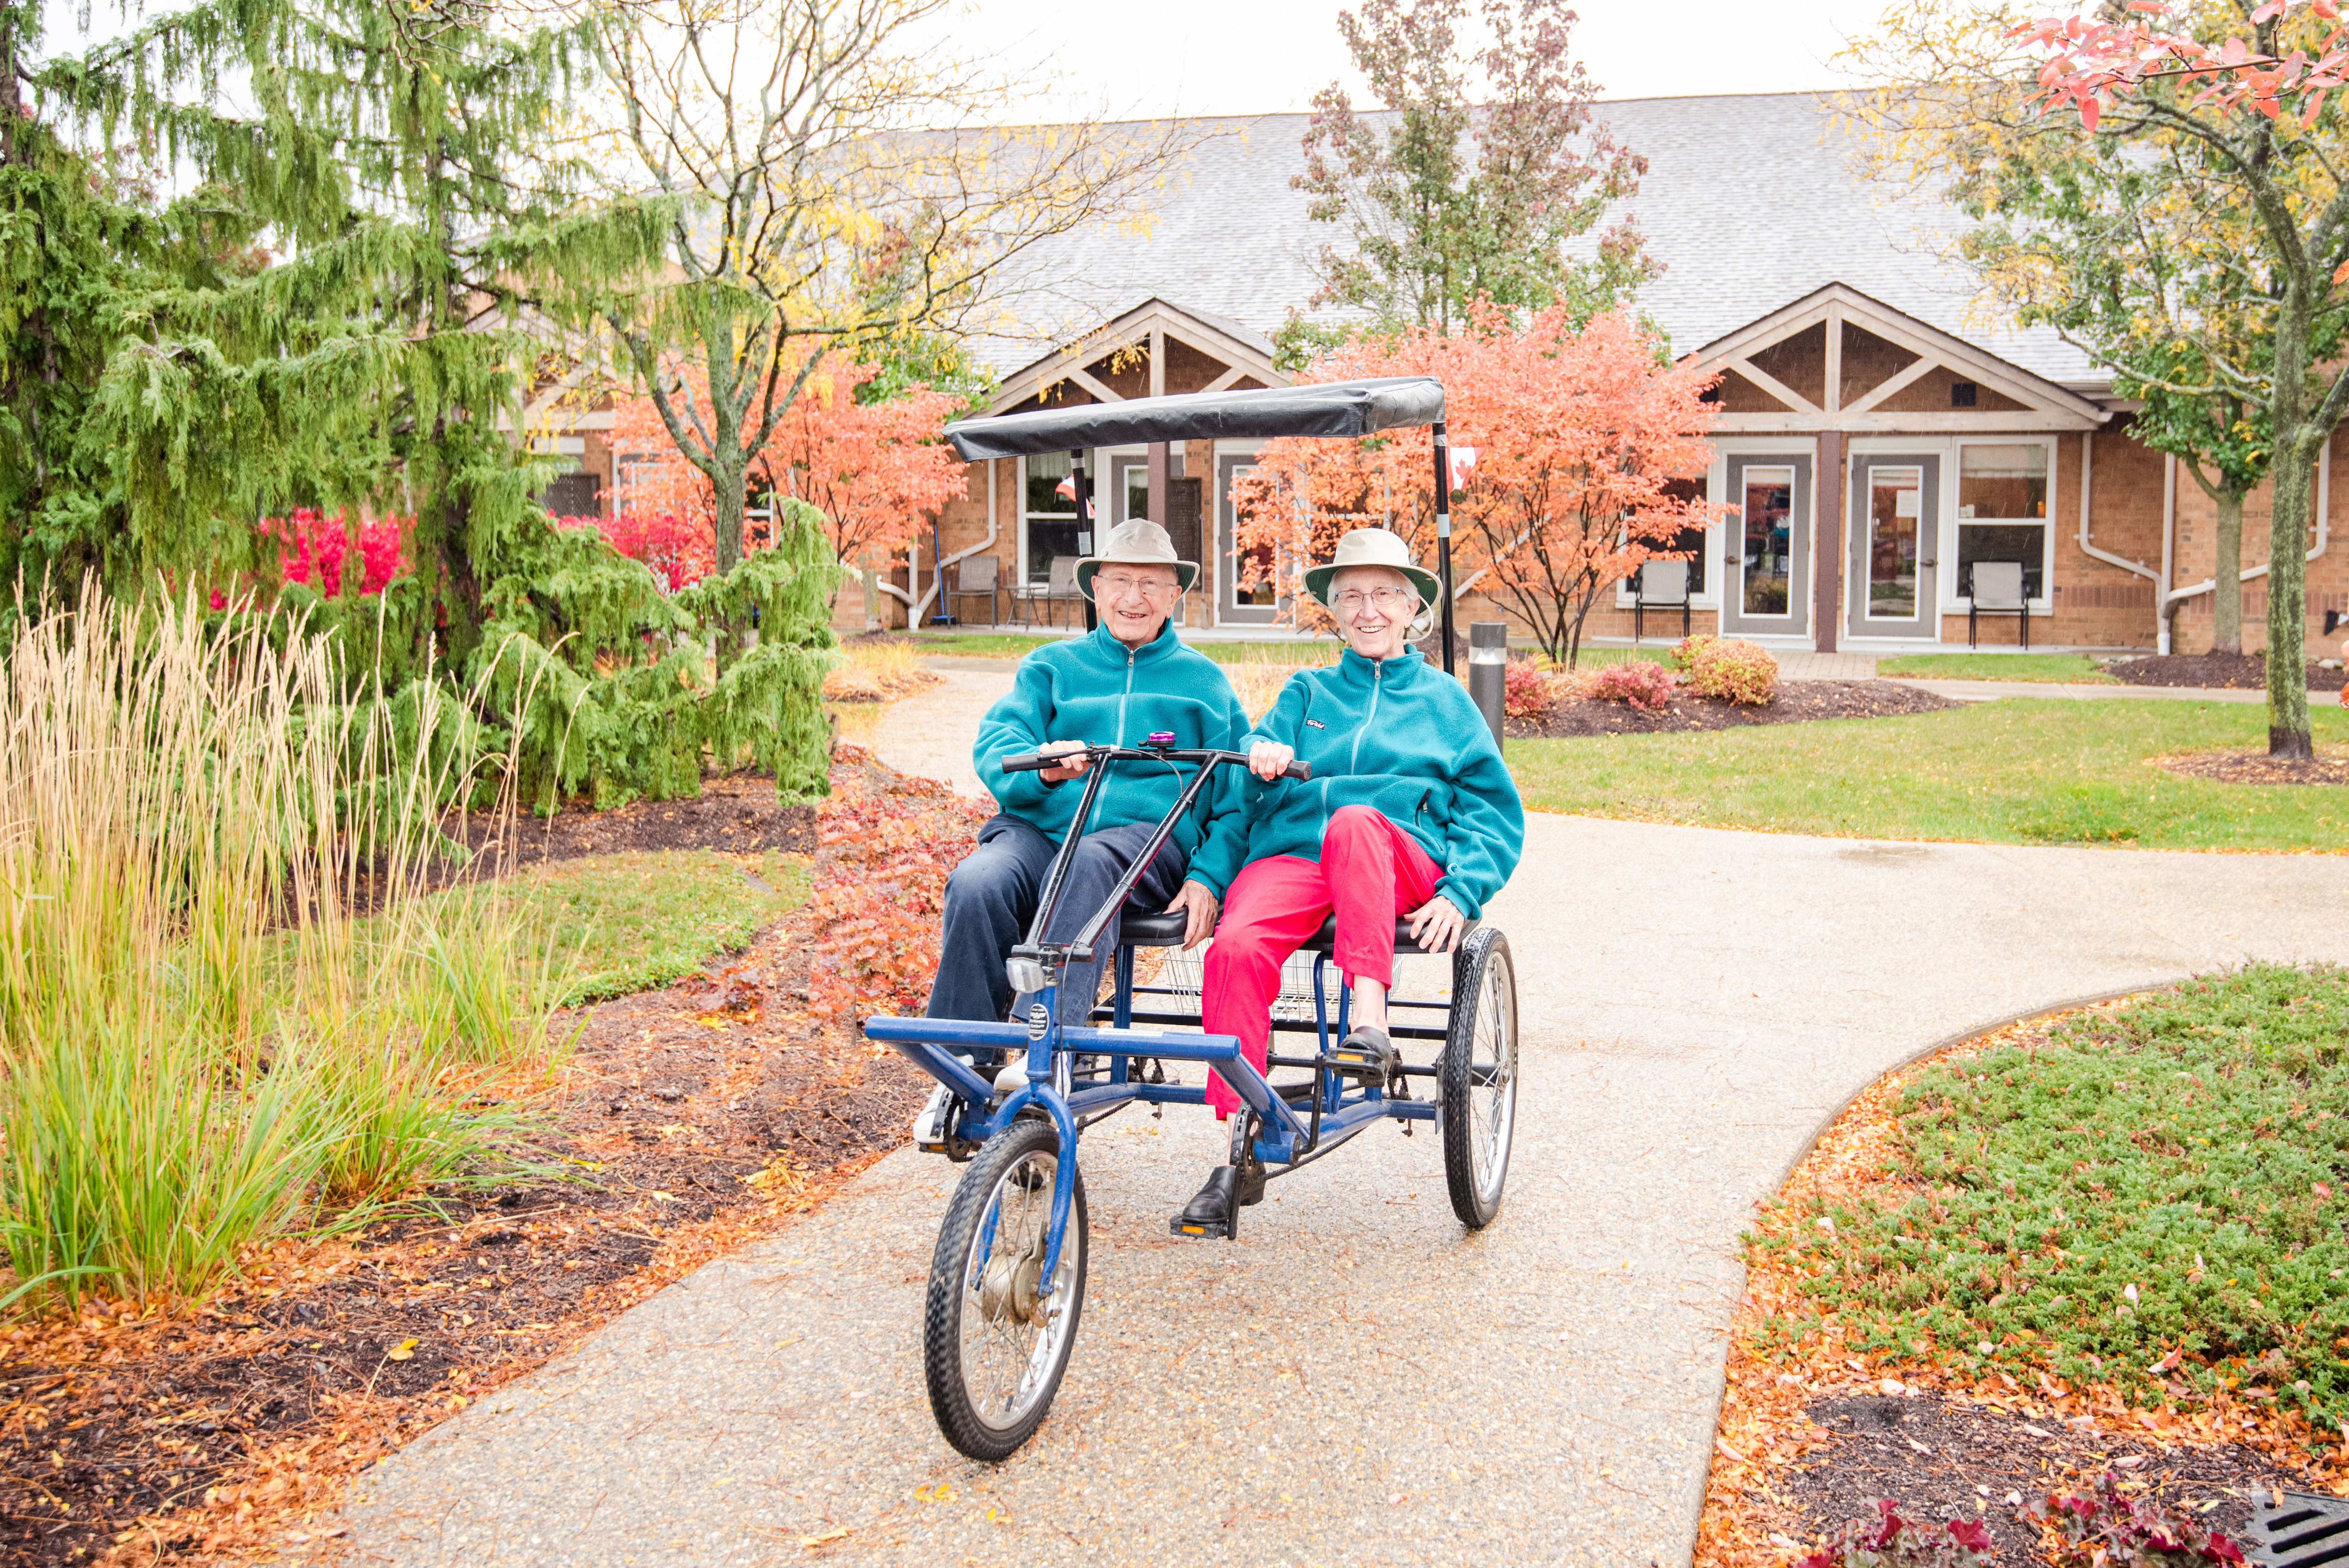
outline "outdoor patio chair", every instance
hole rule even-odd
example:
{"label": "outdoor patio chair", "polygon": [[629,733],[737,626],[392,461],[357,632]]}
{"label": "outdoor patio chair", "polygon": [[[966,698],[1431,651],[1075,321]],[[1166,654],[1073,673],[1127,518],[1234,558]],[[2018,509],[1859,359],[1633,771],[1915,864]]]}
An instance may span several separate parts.
{"label": "outdoor patio chair", "polygon": [[2021,647],[2029,649],[2030,607],[2023,590],[2023,565],[2014,562],[1976,562],[1971,565],[1969,602],[1969,647],[1978,645],[1978,619],[1982,614],[2017,614],[2019,620]]}
{"label": "outdoor patio chair", "polygon": [[1643,635],[1644,612],[1651,606],[1666,611],[1677,607],[1682,614],[1682,636],[1686,639],[1691,631],[1690,562],[1685,561],[1651,561],[1642,563],[1633,580],[1635,626],[1635,645]]}
{"label": "outdoor patio chair", "polygon": [[1075,585],[1075,571],[1080,558],[1075,556],[1054,556],[1050,562],[1047,582],[1042,586],[1031,583],[1013,590],[1014,602],[1026,607],[1025,624],[1034,624],[1034,606],[1040,603],[1049,621],[1053,613],[1051,606],[1057,603],[1077,602],[1080,597]]}
{"label": "outdoor patio chair", "polygon": [[1001,618],[998,612],[998,598],[1009,589],[999,578],[999,558],[990,554],[965,558],[955,564],[955,585],[947,596],[947,612],[957,616],[957,602],[970,597],[986,597],[989,603],[988,625],[1000,624]]}

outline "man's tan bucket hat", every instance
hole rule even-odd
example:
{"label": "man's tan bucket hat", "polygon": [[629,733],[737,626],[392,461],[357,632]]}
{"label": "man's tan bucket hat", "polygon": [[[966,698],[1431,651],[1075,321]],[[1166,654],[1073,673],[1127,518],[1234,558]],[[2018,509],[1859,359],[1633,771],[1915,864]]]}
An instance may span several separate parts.
{"label": "man's tan bucket hat", "polygon": [[1092,599],[1092,578],[1101,566],[1111,564],[1147,564],[1170,566],[1175,571],[1179,593],[1187,593],[1198,576],[1199,565],[1177,559],[1168,531],[1154,521],[1136,518],[1116,527],[1108,533],[1100,554],[1081,559],[1075,570],[1075,582],[1080,592],[1089,601]]}
{"label": "man's tan bucket hat", "polygon": [[1405,541],[1392,531],[1379,527],[1352,530],[1340,538],[1331,562],[1311,568],[1304,574],[1307,590],[1327,606],[1329,584],[1336,573],[1355,567],[1380,567],[1401,573],[1415,585],[1425,606],[1436,605],[1441,591],[1437,577],[1413,564]]}

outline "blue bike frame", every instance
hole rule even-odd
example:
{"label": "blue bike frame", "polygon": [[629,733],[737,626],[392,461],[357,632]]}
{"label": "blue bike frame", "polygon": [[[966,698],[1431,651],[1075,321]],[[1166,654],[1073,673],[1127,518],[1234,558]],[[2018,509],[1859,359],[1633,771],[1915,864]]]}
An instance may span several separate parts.
{"label": "blue bike frame", "polygon": [[[1133,1068],[1135,1059],[1204,1063],[1216,1071],[1260,1120],[1254,1154],[1267,1165],[1291,1165],[1336,1147],[1378,1119],[1437,1120],[1436,1102],[1389,1096],[1381,1084],[1349,1087],[1349,1079],[1318,1068],[1305,1114],[1244,1057],[1237,1037],[1130,1028],[1132,949],[1119,949],[1114,1023],[1110,1028],[1065,1025],[1059,1016],[1056,994],[1061,963],[1090,959],[1102,933],[1217,764],[1245,762],[1237,753],[1090,748],[1098,759],[1062,847],[1047,876],[1029,937],[1012,954],[1042,962],[1047,977],[1025,1024],[874,1016],[864,1021],[865,1037],[894,1048],[949,1089],[961,1100],[958,1137],[978,1144],[1039,1110],[1055,1125],[1064,1158],[1058,1160],[1042,1280],[1054,1279],[1073,1199],[1080,1126],[1133,1103],[1205,1105],[1204,1088],[1142,1080]],[[1131,759],[1200,763],[1200,768],[1141,854],[1074,942],[1056,945],[1041,941],[1060,901],[1069,861],[1091,812],[1108,763]],[[959,1053],[976,1049],[1022,1059],[1023,1081],[990,1110],[997,1087]],[[1063,1068],[1078,1055],[1107,1058],[1109,1080],[1077,1089]],[[1316,960],[1314,983],[1319,1056],[1327,1057],[1330,1039],[1322,955]],[[1350,991],[1340,991],[1337,1028],[1342,1038]],[[1038,768],[1061,759],[1023,758],[1011,760]]]}

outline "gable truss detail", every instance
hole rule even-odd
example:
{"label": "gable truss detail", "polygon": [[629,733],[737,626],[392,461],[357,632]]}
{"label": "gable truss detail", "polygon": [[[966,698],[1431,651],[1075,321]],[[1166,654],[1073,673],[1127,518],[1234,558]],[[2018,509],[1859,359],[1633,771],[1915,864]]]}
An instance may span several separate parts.
{"label": "gable truss detail", "polygon": [[[1785,410],[1722,412],[1714,419],[1718,431],[1842,431],[2091,430],[2102,428],[2111,416],[2100,405],[1843,284],[1833,284],[1695,351],[1688,357],[1705,369],[1733,372],[1783,406]],[[1937,371],[1971,381],[2019,407],[1939,411],[1886,410],[1881,405]],[[1914,361],[1847,401],[1844,400],[1843,338],[1847,324],[1916,356]],[[1773,347],[1815,327],[1823,328],[1822,397],[1813,399],[1754,363]]]}

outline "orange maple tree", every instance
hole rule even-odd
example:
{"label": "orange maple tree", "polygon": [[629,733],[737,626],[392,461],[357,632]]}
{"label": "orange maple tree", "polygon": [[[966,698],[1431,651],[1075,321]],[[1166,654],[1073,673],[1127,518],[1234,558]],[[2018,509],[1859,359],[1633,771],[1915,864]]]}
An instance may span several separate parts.
{"label": "orange maple tree", "polygon": [[[1709,376],[1662,362],[1658,340],[1619,313],[1599,316],[1578,331],[1562,304],[1541,311],[1519,329],[1491,305],[1479,304],[1466,331],[1446,336],[1425,329],[1350,343],[1324,354],[1299,379],[1308,383],[1371,377],[1433,376],[1444,382],[1450,440],[1478,452],[1473,479],[1454,495],[1455,594],[1480,589],[1521,616],[1550,657],[1575,662],[1588,615],[1600,596],[1650,559],[1685,559],[1677,537],[1733,510],[1694,494],[1711,461]],[[1353,441],[1298,438],[1272,441],[1258,454],[1255,472],[1237,483],[1240,547],[1278,560],[1285,591],[1295,594],[1306,566],[1328,559],[1340,533],[1364,525],[1392,528],[1431,565],[1434,551],[1434,480],[1428,445],[1421,431],[1397,431]]]}
{"label": "orange maple tree", "polygon": [[[754,490],[805,500],[823,512],[836,557],[852,567],[869,556],[895,562],[927,526],[926,517],[966,487],[963,466],[938,434],[955,408],[955,399],[919,383],[886,401],[860,402],[855,394],[877,374],[874,366],[831,355],[819,366],[750,464]],[[717,509],[709,478],[678,451],[650,395],[639,393],[616,399],[611,439],[619,458],[616,509],[632,516],[677,518],[714,539]],[[673,397],[698,438],[708,433],[697,414],[708,405],[702,381],[680,362],[664,367]],[[765,544],[765,534],[754,527],[745,541],[750,549]]]}

